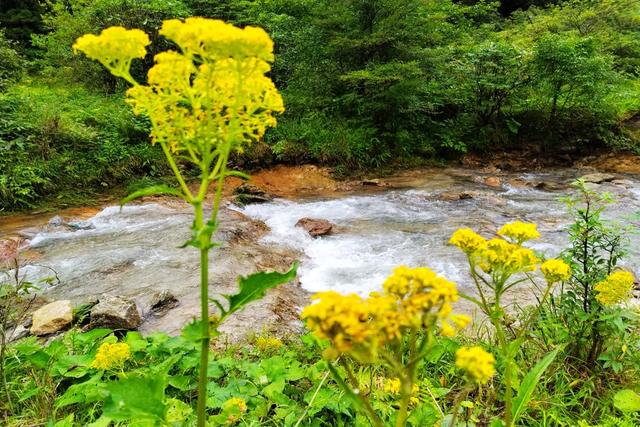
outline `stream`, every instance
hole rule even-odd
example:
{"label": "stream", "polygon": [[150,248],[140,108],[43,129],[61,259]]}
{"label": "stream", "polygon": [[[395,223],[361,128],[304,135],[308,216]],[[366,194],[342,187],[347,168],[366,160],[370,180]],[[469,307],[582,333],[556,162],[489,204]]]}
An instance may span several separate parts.
{"label": "stream", "polygon": [[[504,223],[517,220],[537,223],[542,236],[528,246],[554,257],[567,243],[567,226],[572,221],[561,198],[573,192],[568,185],[580,174],[571,168],[537,173],[500,175],[501,186],[490,187],[477,178],[480,172],[458,169],[439,169],[400,175],[385,179],[385,187],[318,194],[301,198],[277,199],[270,203],[249,205],[243,208],[232,205],[225,209],[217,239],[225,243],[211,254],[213,292],[233,290],[236,274],[247,274],[258,269],[283,269],[291,259],[300,258],[299,279],[301,288],[310,292],[333,290],[345,293],[355,292],[364,295],[379,288],[396,265],[427,266],[457,282],[464,291],[473,292],[463,255],[446,243],[456,228],[469,227],[489,237]],[[198,310],[198,257],[194,250],[176,248],[189,238],[191,219],[190,207],[174,203],[155,202],[124,207],[107,207],[91,217],[65,223],[44,225],[19,231],[29,239],[29,250],[36,253],[34,261],[22,271],[32,280],[50,275],[54,269],[60,282],[42,290],[46,299],[67,298],[79,304],[105,293],[128,296],[144,307],[152,292],[168,289],[178,297],[181,305],[163,317],[146,319],[142,331],[162,330],[175,334]],[[591,186],[611,193],[617,201],[606,212],[605,217],[627,223],[639,220],[629,218],[640,210],[640,180],[638,176],[617,175],[615,180]],[[327,219],[336,225],[335,234],[315,239],[294,224],[302,217]],[[632,245],[624,266],[638,275],[640,271],[640,249],[637,235],[630,235]],[[470,198],[459,200],[442,200],[445,194],[470,193]],[[530,297],[531,290],[525,288],[515,294],[515,300]],[[269,229],[261,230],[257,221],[265,222]],[[272,312],[278,310],[273,301]]]}

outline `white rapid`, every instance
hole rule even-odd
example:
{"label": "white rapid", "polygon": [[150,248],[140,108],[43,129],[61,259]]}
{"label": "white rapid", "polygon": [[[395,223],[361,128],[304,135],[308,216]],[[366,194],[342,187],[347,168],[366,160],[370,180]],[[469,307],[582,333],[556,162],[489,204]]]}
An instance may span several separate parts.
{"label": "white rapid", "polygon": [[[466,287],[470,287],[464,256],[446,243],[456,228],[469,227],[489,236],[504,223],[517,220],[537,223],[543,237],[529,245],[534,249],[542,251],[548,256],[555,256],[567,243],[566,229],[570,221],[565,204],[559,199],[571,193],[570,189],[550,192],[522,186],[518,188],[506,184],[501,188],[491,188],[474,182],[467,177],[454,175],[445,187],[434,186],[432,182],[419,180],[412,183],[412,188],[398,189],[372,194],[356,194],[341,198],[296,201],[278,200],[272,203],[246,206],[243,213],[266,222],[272,231],[264,237],[265,241],[288,245],[303,252],[305,256],[299,271],[302,287],[311,292],[331,290],[364,294],[379,289],[384,279],[396,265],[427,266]],[[595,186],[598,190],[611,192],[619,201],[607,211],[607,216],[628,222],[627,216],[640,210],[640,182],[627,179]],[[332,235],[314,239],[294,224],[302,217],[327,219],[337,225],[338,231]],[[567,183],[575,179],[575,173],[569,170],[543,174],[528,174],[516,177],[523,181]],[[472,191],[475,197],[466,200],[442,201],[436,196],[444,190],[448,192]],[[636,243],[625,265],[639,273],[640,259]],[[633,244],[638,237],[631,235]]]}

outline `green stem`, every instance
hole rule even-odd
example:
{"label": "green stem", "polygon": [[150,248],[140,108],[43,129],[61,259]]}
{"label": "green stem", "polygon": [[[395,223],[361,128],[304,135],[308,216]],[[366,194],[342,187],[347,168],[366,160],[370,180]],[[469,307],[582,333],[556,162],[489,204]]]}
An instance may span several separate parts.
{"label": "green stem", "polygon": [[[361,406],[369,416],[371,423],[376,427],[384,427],[384,423],[380,419],[371,405],[368,399],[359,392],[357,395],[348,384],[344,381],[335,368],[329,363],[329,367],[334,377],[338,383],[349,396],[361,403]],[[350,383],[355,387],[359,389],[359,385],[348,363],[345,359],[341,359],[340,361],[344,368]]]}
{"label": "green stem", "polygon": [[401,391],[402,395],[401,403],[400,408],[396,422],[396,427],[405,427],[408,415],[408,409],[411,396],[412,392],[412,386],[413,380],[409,377],[402,377]]}
{"label": "green stem", "polygon": [[[200,249],[200,269],[201,275],[200,286],[201,308],[201,348],[198,383],[197,418],[197,423],[198,427],[205,427],[206,410],[207,388],[208,378],[207,374],[210,338],[208,300],[208,259],[209,245],[211,238],[210,234],[205,233],[201,236]],[[203,227],[203,210],[202,203],[198,201],[194,203],[195,213],[195,229],[200,231]]]}

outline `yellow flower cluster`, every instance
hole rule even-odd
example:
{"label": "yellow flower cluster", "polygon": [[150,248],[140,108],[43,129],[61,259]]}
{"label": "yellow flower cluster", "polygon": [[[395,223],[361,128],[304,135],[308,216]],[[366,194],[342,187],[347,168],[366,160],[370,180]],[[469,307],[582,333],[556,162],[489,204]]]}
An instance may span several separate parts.
{"label": "yellow flower cluster", "polygon": [[137,29],[128,30],[123,27],[115,26],[103,30],[98,36],[91,34],[87,34],[77,39],[73,47],[74,52],[81,51],[85,53],[89,58],[99,61],[116,76],[125,77],[129,75],[129,70],[132,59],[140,59],[144,58],[146,54],[146,48],[150,43],[149,37],[142,31]]}
{"label": "yellow flower cluster", "polygon": [[538,261],[533,251],[520,245],[523,241],[540,236],[533,224],[514,222],[503,226],[498,233],[517,242],[513,243],[500,238],[495,238],[487,240],[470,229],[466,228],[458,229],[450,238],[449,243],[457,247],[463,252],[486,273],[498,272],[507,275],[519,272],[535,271]]}
{"label": "yellow flower cluster", "polygon": [[470,318],[464,315],[452,314],[451,303],[458,300],[458,292],[455,284],[439,276],[427,268],[410,268],[400,265],[383,285],[383,293],[372,293],[366,299],[354,294],[342,295],[333,291],[316,294],[313,298],[314,302],[303,310],[302,318],[306,320],[309,328],[318,338],[331,340],[333,348],[326,356],[336,356],[341,353],[349,353],[362,360],[369,360],[375,358],[377,348],[382,345],[400,340],[408,331],[440,323],[442,335],[451,336],[468,325]]}
{"label": "yellow flower cluster", "polygon": [[604,280],[595,285],[594,289],[597,293],[596,298],[602,305],[610,307],[626,301],[631,298],[634,285],[634,276],[629,272],[620,270],[612,273]]}
{"label": "yellow flower cluster", "polygon": [[482,249],[486,248],[486,240],[481,236],[472,230],[468,228],[461,228],[454,232],[452,236],[449,241],[449,243],[457,247],[467,254],[474,253]]}
{"label": "yellow flower cluster", "polygon": [[[394,395],[400,395],[401,381],[397,378],[393,378],[395,379],[390,379],[385,382],[383,388],[384,392]],[[418,384],[413,384],[411,396],[409,401],[411,405],[416,405],[419,403],[418,394],[420,390]]]}
{"label": "yellow flower cluster", "polygon": [[92,368],[103,370],[107,370],[122,367],[125,361],[131,357],[130,348],[128,344],[124,343],[108,343],[106,342],[101,345],[91,365]]}
{"label": "yellow flower cluster", "polygon": [[269,337],[261,336],[256,339],[255,345],[257,349],[261,352],[272,353],[277,351],[283,346],[283,342],[279,339],[275,337]]}
{"label": "yellow flower cluster", "polygon": [[493,355],[487,352],[477,345],[472,347],[462,347],[457,350],[455,355],[456,359],[455,361],[456,367],[465,371],[470,380],[479,384],[486,384],[495,373],[495,359]]}
{"label": "yellow flower cluster", "polygon": [[244,399],[237,397],[233,397],[224,402],[222,406],[222,410],[226,413],[225,425],[233,425],[237,423],[240,419],[241,415],[247,412],[247,407],[246,402]]}
{"label": "yellow flower cluster", "polygon": [[234,397],[229,399],[223,403],[222,407],[224,410],[237,409],[239,412],[244,413],[247,411],[247,407],[246,402],[244,399],[238,397]]}
{"label": "yellow flower cluster", "polygon": [[505,224],[498,232],[499,235],[506,237],[520,244],[524,242],[532,239],[536,239],[540,237],[536,224],[530,223],[525,223],[520,221],[516,221],[511,223]]}
{"label": "yellow flower cluster", "polygon": [[130,77],[129,68],[132,59],[144,57],[148,38],[143,32],[116,27],[106,29],[99,36],[85,35],[76,42],[74,49],[100,61],[115,75],[123,77],[134,85],[127,92],[127,101],[133,106],[135,114],[147,114],[152,124],[151,140],[165,144],[173,152],[183,153],[196,164],[208,160],[221,144],[229,144],[232,149],[242,150],[244,144],[260,138],[268,128],[276,125],[274,114],[284,111],[283,101],[271,79],[264,75],[270,70],[269,62],[273,61],[273,43],[265,31],[254,27],[238,28],[220,21],[202,18],[189,18],[184,21],[170,20],[164,22],[159,33],[177,44],[180,50],[162,52],[155,56],[155,64],[148,72],[148,85],[140,85]]}
{"label": "yellow flower cluster", "polygon": [[554,283],[568,280],[571,276],[571,269],[569,265],[563,261],[558,259],[551,259],[544,262],[540,267],[543,274],[546,280],[550,283]]}

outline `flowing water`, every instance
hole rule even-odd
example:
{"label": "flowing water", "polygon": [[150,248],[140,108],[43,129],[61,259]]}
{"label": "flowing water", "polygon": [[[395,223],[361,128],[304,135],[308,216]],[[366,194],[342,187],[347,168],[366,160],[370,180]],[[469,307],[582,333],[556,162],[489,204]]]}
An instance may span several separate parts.
{"label": "flowing water", "polygon": [[[464,257],[446,242],[458,227],[470,227],[490,237],[505,222],[519,220],[537,223],[543,237],[530,245],[552,257],[567,243],[566,228],[570,221],[565,206],[559,199],[571,190],[545,191],[526,186],[527,182],[549,182],[563,185],[575,179],[577,171],[561,170],[540,174],[522,174],[502,177],[504,185],[496,189],[474,181],[472,172],[457,170],[440,170],[413,174],[389,179],[389,188],[295,199],[278,199],[272,203],[233,208],[252,218],[264,221],[271,230],[255,236],[260,241],[237,245],[227,244],[212,253],[213,277],[231,287],[236,274],[246,274],[258,268],[275,268],[268,262],[269,254],[284,250],[301,255],[300,282],[303,288],[312,292],[332,289],[363,294],[379,289],[384,279],[396,265],[428,266],[469,290],[471,285],[466,274]],[[126,207],[121,211],[116,207],[108,207],[94,216],[63,227],[48,226],[25,232],[30,238],[30,248],[38,254],[34,264],[25,271],[30,278],[45,277],[55,270],[60,282],[47,291],[49,298],[69,298],[78,304],[106,292],[128,296],[143,302],[154,291],[169,289],[180,299],[181,305],[166,318],[148,323],[146,330],[157,329],[175,331],[193,315],[197,313],[198,259],[194,250],[176,248],[189,237],[190,211],[186,206],[153,203]],[[621,175],[619,180],[597,186],[599,190],[611,192],[619,202],[608,210],[607,216],[629,222],[628,216],[640,211],[640,179]],[[294,224],[302,217],[327,219],[337,225],[334,235],[313,239]],[[218,239],[229,242],[237,233],[237,223],[243,223],[247,233],[253,232],[248,219],[227,210]],[[640,274],[640,250],[637,236],[630,235],[632,242],[631,254],[626,261],[626,267]],[[465,200],[447,201],[438,200],[438,195],[443,192],[472,192],[473,197]]]}
{"label": "flowing water", "polygon": [[[562,170],[541,174],[527,174],[511,177],[521,184],[516,187],[506,184],[496,190],[475,182],[464,171],[453,171],[391,183],[403,187],[375,194],[356,194],[338,198],[299,201],[281,200],[268,204],[247,206],[244,211],[248,216],[265,221],[272,231],[263,239],[268,242],[288,245],[306,254],[299,272],[302,287],[313,292],[331,290],[364,294],[378,289],[386,276],[398,265],[427,266],[468,288],[470,280],[466,272],[464,255],[446,243],[456,228],[469,227],[489,237],[504,223],[516,220],[537,223],[542,237],[528,245],[533,249],[544,252],[548,256],[555,256],[567,243],[566,229],[571,220],[564,202],[559,199],[572,192],[568,188],[561,191],[544,191],[533,188],[526,183],[550,182],[556,184],[568,184],[577,178],[574,170]],[[608,217],[622,222],[637,221],[628,217],[640,210],[640,181],[628,178],[592,187],[610,192],[619,200],[606,212]],[[315,240],[294,224],[302,217],[323,218],[335,223],[339,229],[338,233]],[[626,263],[627,267],[639,274],[640,258],[637,236],[632,236],[632,252]],[[452,193],[465,191],[473,193],[473,198],[453,201],[439,201],[437,196],[444,190]]]}

